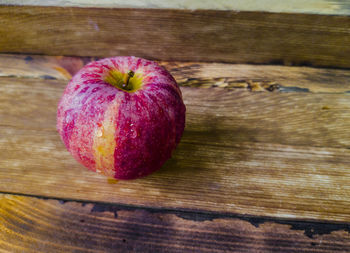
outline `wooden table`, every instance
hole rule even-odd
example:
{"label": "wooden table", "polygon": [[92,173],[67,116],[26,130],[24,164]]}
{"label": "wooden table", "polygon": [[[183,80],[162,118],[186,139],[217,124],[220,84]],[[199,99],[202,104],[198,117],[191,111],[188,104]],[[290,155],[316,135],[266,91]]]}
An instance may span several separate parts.
{"label": "wooden table", "polygon": [[[191,11],[185,10],[115,9],[1,6],[0,14],[0,252],[350,252],[350,18],[346,16],[205,10]],[[135,55],[157,60],[171,72],[180,85],[187,108],[185,133],[179,146],[171,159],[157,172],[147,177],[131,181],[117,181],[86,170],[74,160],[64,147],[55,128],[57,103],[68,81],[84,64],[95,59],[114,55]]]}

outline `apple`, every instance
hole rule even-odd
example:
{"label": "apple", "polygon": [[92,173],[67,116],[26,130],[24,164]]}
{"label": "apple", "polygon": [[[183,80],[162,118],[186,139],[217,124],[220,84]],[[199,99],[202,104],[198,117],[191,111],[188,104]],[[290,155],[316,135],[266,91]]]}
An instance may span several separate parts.
{"label": "apple", "polygon": [[182,99],[182,95],[178,85],[169,72],[155,62],[137,57],[122,56],[104,59],[87,64],[69,82],[58,105],[57,118],[57,129],[66,147],[76,160],[89,169],[117,179],[133,179],[145,176],[159,169],[170,157],[180,140],[184,130],[186,109]]}

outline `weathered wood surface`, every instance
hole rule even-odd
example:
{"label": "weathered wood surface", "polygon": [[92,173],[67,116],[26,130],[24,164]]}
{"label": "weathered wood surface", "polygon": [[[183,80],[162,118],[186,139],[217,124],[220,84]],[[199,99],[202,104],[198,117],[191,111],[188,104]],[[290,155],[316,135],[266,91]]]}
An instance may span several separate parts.
{"label": "weathered wood surface", "polygon": [[280,221],[269,219],[246,217],[231,217],[212,214],[194,213],[162,210],[134,208],[104,204],[66,202],[11,195],[0,195],[0,248],[6,252],[151,252],[285,252],[350,252],[350,225],[342,224],[330,224],[310,222]]}
{"label": "weathered wood surface", "polygon": [[298,13],[308,13],[340,15],[350,15],[350,3],[346,0],[307,0],[309,1],[299,0],[288,1],[272,0],[249,1],[243,0],[223,0],[207,1],[189,0],[185,1],[181,0],[130,0],[126,1],[120,0],[78,0],[12,0],[0,0],[0,4],[13,5],[32,5],[41,6],[90,7],[128,8],[139,8],[184,9],[188,9],[192,10],[199,9],[222,10],[249,11],[279,12]]}
{"label": "weathered wood surface", "polygon": [[[345,93],[350,92],[350,71],[338,69],[315,68],[307,67],[296,67],[272,65],[227,64],[223,63],[179,62],[175,62],[159,61],[160,64],[169,70],[181,86],[188,87],[201,87],[205,88],[214,87],[259,91],[269,91],[278,90],[282,92],[301,92],[324,93]],[[0,77],[39,78],[53,80],[55,79],[68,81],[75,73],[87,63],[94,60],[99,60],[95,57],[73,57],[51,56],[25,55],[2,54],[0,58]]]}
{"label": "weathered wood surface", "polygon": [[242,63],[278,63],[288,65],[302,65],[325,66],[350,68],[350,47],[348,42],[350,37],[350,17],[346,16],[245,12],[209,10],[167,10],[151,9],[75,8],[16,6],[0,6],[0,52],[29,53],[35,54],[91,56],[132,55],[141,56],[152,59],[191,61],[200,61]]}
{"label": "weathered wood surface", "polygon": [[[188,87],[186,81],[182,81],[182,90],[187,109],[187,123],[183,139],[173,156],[159,172],[140,180],[111,182],[102,176],[86,170],[75,162],[65,149],[55,129],[56,106],[66,84],[69,75],[61,73],[73,73],[72,66],[82,64],[71,58],[71,65],[66,63],[66,71],[58,70],[57,59],[33,58],[26,63],[30,65],[41,59],[41,68],[53,68],[52,72],[44,70],[39,74],[31,74],[23,67],[23,77],[4,77],[12,68],[2,66],[0,81],[0,191],[75,200],[97,201],[160,208],[209,211],[289,218],[329,220],[350,223],[350,134],[348,130],[350,126],[348,84],[346,79],[350,71],[325,69],[317,70],[306,68],[291,68],[291,80],[288,79],[288,70],[280,67],[269,76],[269,71],[261,72],[262,66],[226,65],[222,69],[216,64],[164,63],[179,80],[202,81],[218,85],[217,79],[210,79],[208,71],[213,71],[213,76],[246,77],[248,86],[226,88],[218,87],[208,89]],[[276,88],[271,92],[264,85],[278,77],[281,88]],[[249,75],[260,77],[260,81],[249,82]],[[298,76],[303,76],[303,89],[299,88]],[[306,92],[308,78],[312,84],[309,89],[315,92]],[[58,80],[41,75],[46,72]],[[284,88],[284,82],[290,84],[289,88]],[[266,92],[252,92],[260,89]],[[186,72],[185,65],[191,70]],[[327,73],[323,79],[321,73]],[[320,86],[321,92],[316,92]],[[279,76],[278,71],[284,74]]]}

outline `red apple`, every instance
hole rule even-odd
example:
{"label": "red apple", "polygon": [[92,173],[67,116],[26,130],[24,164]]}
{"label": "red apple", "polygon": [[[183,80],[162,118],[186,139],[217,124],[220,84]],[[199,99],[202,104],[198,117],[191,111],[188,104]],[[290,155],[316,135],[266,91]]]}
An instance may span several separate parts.
{"label": "red apple", "polygon": [[170,73],[156,63],[145,59],[134,57],[113,57],[89,63],[76,74],[68,84],[58,105],[57,120],[57,129],[66,147],[74,157],[78,161],[89,169],[117,179],[133,179],[147,175],[159,169],[171,156],[172,151],[176,148],[183,133],[185,122],[185,106],[183,102],[181,92],[175,80]]}

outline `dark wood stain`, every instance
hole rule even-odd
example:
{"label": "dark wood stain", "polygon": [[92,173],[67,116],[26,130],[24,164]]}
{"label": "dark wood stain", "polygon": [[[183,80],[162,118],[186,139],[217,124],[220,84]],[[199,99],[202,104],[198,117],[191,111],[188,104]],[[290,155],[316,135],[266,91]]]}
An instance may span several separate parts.
{"label": "dark wood stain", "polygon": [[4,250],[12,251],[21,247],[48,252],[83,252],[87,250],[94,250],[108,252],[251,252],[346,252],[350,250],[349,224],[338,224],[300,221],[261,217],[249,217],[221,214],[147,208],[98,203],[67,201],[63,204],[56,200],[42,199],[27,196],[5,195],[0,195],[0,215],[5,219],[0,219],[0,244]]}
{"label": "dark wood stain", "polygon": [[307,88],[293,87],[287,87],[281,86],[279,90],[282,92],[304,92],[302,93],[306,92],[310,92],[311,91]]}
{"label": "dark wood stain", "polygon": [[46,80],[54,80],[58,79],[54,77],[49,75],[43,75],[39,77]]}
{"label": "dark wood stain", "polygon": [[91,212],[112,212],[115,218],[119,217],[118,216],[118,211],[126,210],[131,211],[137,210],[141,209],[154,214],[160,213],[167,214],[174,214],[182,219],[199,222],[209,221],[213,221],[220,218],[231,219],[235,218],[243,220],[248,222],[253,225],[257,228],[261,225],[265,223],[270,222],[281,224],[290,225],[290,229],[295,230],[300,230],[304,231],[304,234],[310,238],[314,238],[315,235],[320,235],[329,234],[335,231],[345,231],[350,233],[350,223],[328,223],[324,222],[283,219],[279,219],[266,217],[258,217],[246,215],[217,213],[209,212],[205,213],[201,211],[185,211],[165,209],[148,208],[144,208],[132,206],[128,206],[118,205],[106,203],[94,203]]}
{"label": "dark wood stain", "polygon": [[28,63],[32,61],[33,59],[34,58],[30,56],[26,56],[24,59],[26,63]]}

